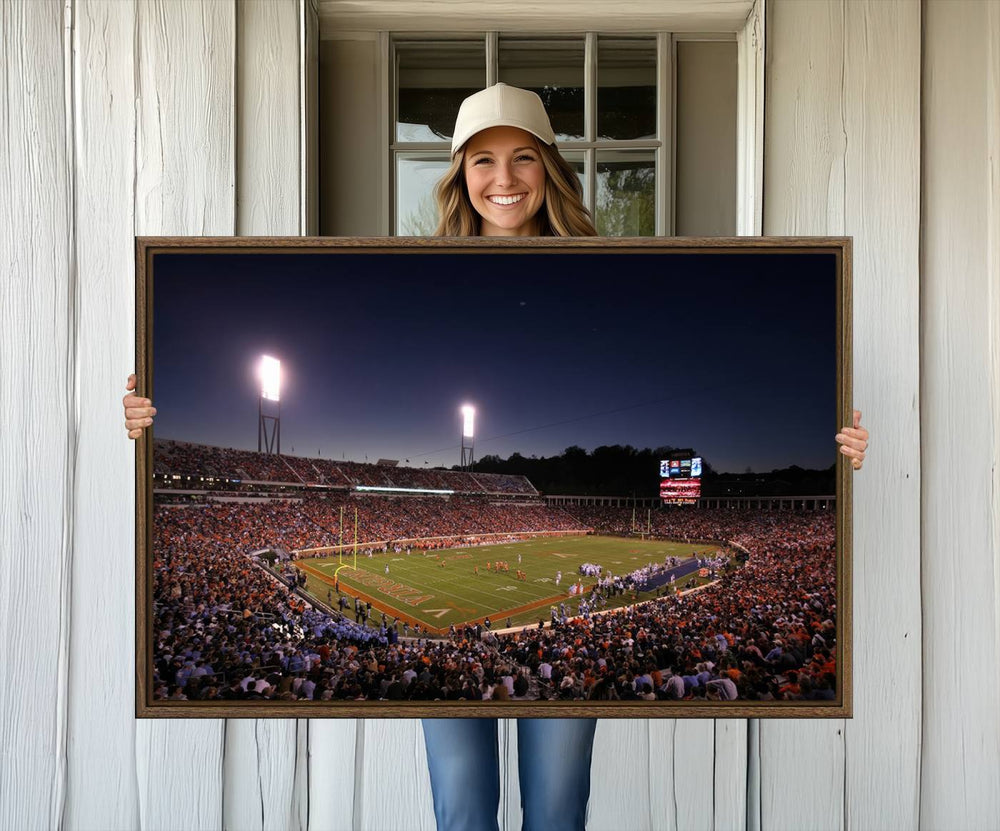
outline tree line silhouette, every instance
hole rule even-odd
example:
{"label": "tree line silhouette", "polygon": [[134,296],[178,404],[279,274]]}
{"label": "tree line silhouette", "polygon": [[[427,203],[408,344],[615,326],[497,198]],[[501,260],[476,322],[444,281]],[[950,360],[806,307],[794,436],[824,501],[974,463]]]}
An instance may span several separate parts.
{"label": "tree line silhouette", "polygon": [[[642,498],[655,497],[659,491],[659,463],[678,449],[668,446],[639,449],[629,445],[600,446],[590,452],[575,445],[565,449],[562,454],[548,457],[526,457],[516,452],[505,459],[497,455],[486,455],[475,462],[475,471],[526,476],[540,492],[552,494],[620,496]],[[719,473],[703,457],[702,496],[804,496],[833,495],[835,491],[835,465],[819,470],[792,466],[767,472]]]}

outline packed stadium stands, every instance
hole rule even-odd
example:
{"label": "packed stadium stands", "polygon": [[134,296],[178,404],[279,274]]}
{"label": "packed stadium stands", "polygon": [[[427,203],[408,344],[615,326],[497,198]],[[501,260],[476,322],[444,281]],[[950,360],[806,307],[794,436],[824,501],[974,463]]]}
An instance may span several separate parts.
{"label": "packed stadium stands", "polygon": [[520,494],[537,496],[538,492],[524,476],[376,465],[274,454],[270,455],[243,450],[227,449],[157,438],[154,442],[154,475],[158,477],[181,476],[211,476],[252,482],[286,482],[326,486],[345,489],[360,486],[408,489],[428,489],[449,490],[458,493]]}
{"label": "packed stadium stands", "polygon": [[[702,591],[672,595],[637,605],[500,634],[465,626],[445,639],[400,639],[397,626],[364,625],[324,610],[296,593],[294,578],[284,583],[249,554],[274,547],[290,551],[337,543],[341,507],[358,508],[364,544],[424,537],[453,537],[456,544],[475,534],[594,530],[601,534],[630,534],[632,511],[624,508],[546,505],[526,478],[338,463],[157,441],[154,468],[159,476],[189,475],[269,482],[308,483],[309,471],[343,489],[318,494],[299,491],[294,499],[175,505],[161,489],[153,512],[153,698],[165,700],[537,700],[831,700],[836,688],[835,514],[822,512],[669,509],[652,512],[652,534],[668,539],[729,541],[747,551],[747,561],[739,568],[721,570],[717,583]],[[389,481],[385,487],[438,487],[456,492],[451,497],[358,495],[353,485]],[[587,597],[590,608],[599,608],[600,586]]]}

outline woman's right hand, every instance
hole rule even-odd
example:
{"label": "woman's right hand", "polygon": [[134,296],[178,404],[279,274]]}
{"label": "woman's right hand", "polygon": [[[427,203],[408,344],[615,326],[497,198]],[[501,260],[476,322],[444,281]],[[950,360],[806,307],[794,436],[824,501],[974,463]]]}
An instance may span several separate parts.
{"label": "woman's right hand", "polygon": [[133,394],[136,387],[136,374],[130,374],[125,388],[130,391],[123,398],[123,402],[125,418],[125,425],[130,439],[136,439],[141,435],[144,429],[152,424],[156,410],[149,399],[143,398]]}

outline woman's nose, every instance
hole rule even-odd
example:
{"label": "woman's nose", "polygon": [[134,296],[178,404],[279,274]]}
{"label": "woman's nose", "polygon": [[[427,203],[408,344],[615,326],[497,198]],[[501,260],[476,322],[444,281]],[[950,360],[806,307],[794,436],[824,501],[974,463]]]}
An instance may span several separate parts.
{"label": "woman's nose", "polygon": [[497,184],[503,186],[508,185],[514,181],[514,173],[511,165],[502,162],[497,164],[495,176]]}

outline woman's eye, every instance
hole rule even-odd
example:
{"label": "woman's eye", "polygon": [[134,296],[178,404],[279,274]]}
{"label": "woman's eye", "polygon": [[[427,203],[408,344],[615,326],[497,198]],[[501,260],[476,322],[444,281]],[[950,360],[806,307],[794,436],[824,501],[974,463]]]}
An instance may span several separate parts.
{"label": "woman's eye", "polygon": [[529,155],[523,155],[516,157],[515,161],[524,161],[531,162],[535,161],[535,158]]}
{"label": "woman's eye", "polygon": [[481,157],[474,161],[474,166],[489,163],[492,160],[487,157]]}

